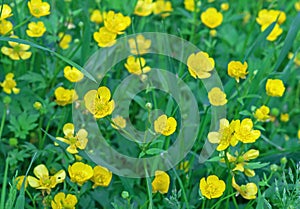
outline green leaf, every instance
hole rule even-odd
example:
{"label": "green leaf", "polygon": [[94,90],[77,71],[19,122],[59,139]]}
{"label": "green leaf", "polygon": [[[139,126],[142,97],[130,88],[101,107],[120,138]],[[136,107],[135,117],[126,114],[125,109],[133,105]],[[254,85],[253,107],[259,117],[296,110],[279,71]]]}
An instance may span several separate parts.
{"label": "green leaf", "polygon": [[165,150],[157,148],[151,148],[147,150],[146,149],[146,154],[151,155],[155,155],[159,154],[163,152],[165,152]]}
{"label": "green leaf", "polygon": [[269,163],[266,163],[257,162],[253,163],[247,163],[245,166],[245,168],[252,169],[259,169],[265,167],[269,165]]}

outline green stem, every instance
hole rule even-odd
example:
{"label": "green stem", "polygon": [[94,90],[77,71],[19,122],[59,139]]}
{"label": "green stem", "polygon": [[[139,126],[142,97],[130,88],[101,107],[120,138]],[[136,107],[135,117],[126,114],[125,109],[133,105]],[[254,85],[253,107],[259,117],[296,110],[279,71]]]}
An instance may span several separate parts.
{"label": "green stem", "polygon": [[181,189],[184,201],[186,205],[186,208],[189,209],[190,207],[189,208],[189,203],[187,198],[184,186],[182,182],[175,169],[176,168],[172,168],[172,169],[174,172],[176,179],[177,179]]}
{"label": "green stem", "polygon": [[31,192],[28,192],[27,188],[26,191],[25,189],[26,193],[29,197],[33,204],[34,209],[36,209],[36,205],[35,200],[30,193]]}
{"label": "green stem", "polygon": [[152,192],[152,187],[150,177],[148,177],[148,172],[145,164],[145,172],[147,177],[146,178],[147,188],[147,192],[149,200],[149,204],[148,209],[153,209],[153,205]]}
{"label": "green stem", "polygon": [[16,30],[26,24],[32,17],[31,15],[30,17],[29,17],[19,24],[14,27],[12,28],[14,29],[12,29],[5,34],[3,35],[5,36],[9,34],[14,30]]}
{"label": "green stem", "polygon": [[10,158],[6,158],[5,168],[3,181],[2,185],[1,200],[0,209],[5,209],[4,205],[5,205],[6,188],[7,183],[8,167],[8,163],[9,165],[8,160]]}
{"label": "green stem", "polygon": [[204,197],[202,204],[202,209],[206,209],[205,208],[206,199]]}
{"label": "green stem", "polygon": [[2,134],[5,122],[6,118],[7,107],[5,106],[3,110],[3,114],[1,122],[0,131],[0,141],[2,137]]}

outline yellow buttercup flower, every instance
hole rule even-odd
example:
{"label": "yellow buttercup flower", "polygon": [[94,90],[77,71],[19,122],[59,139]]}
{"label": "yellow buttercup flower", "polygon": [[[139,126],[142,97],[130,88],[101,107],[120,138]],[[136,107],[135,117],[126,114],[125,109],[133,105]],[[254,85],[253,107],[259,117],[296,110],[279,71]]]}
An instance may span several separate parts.
{"label": "yellow buttercup flower", "polygon": [[64,77],[70,81],[71,82],[78,82],[82,80],[84,76],[84,74],[80,72],[77,68],[69,66],[66,66],[64,69]]}
{"label": "yellow buttercup flower", "polygon": [[221,6],[221,10],[226,11],[229,9],[229,3],[225,2],[227,3],[222,3]]}
{"label": "yellow buttercup flower", "polygon": [[44,23],[41,21],[37,21],[39,22],[30,22],[28,25],[28,30],[26,30],[27,35],[31,37],[39,37],[43,36],[43,35],[46,31],[46,29]]}
{"label": "yellow buttercup flower", "polygon": [[24,181],[25,177],[23,174],[22,176],[20,176],[16,177],[15,182],[16,180],[17,184],[16,186],[19,191],[22,187],[23,182],[24,182],[24,187],[26,189],[28,185],[28,178],[26,178],[25,183]]}
{"label": "yellow buttercup flower", "polygon": [[220,123],[218,132],[211,132],[208,134],[208,138],[209,142],[216,144],[218,144],[217,150],[220,151],[224,150],[230,146],[236,146],[238,142],[238,141],[234,135],[234,132],[236,127],[239,123],[241,121],[237,120],[233,120],[229,125],[229,121],[226,119],[224,118],[220,120]]}
{"label": "yellow buttercup flower", "polygon": [[155,177],[153,181],[152,182],[152,193],[156,193],[158,192],[162,194],[163,194],[167,193],[169,189],[170,179],[169,175],[166,172],[158,170],[156,171],[155,172]]}
{"label": "yellow buttercup flower", "polygon": [[113,112],[115,105],[114,100],[111,100],[111,94],[110,90],[107,87],[103,86],[98,88],[98,90],[91,90],[86,93],[84,97],[85,106],[92,115],[96,118],[101,118],[105,117],[109,115]]}
{"label": "yellow buttercup flower", "polygon": [[118,117],[112,118],[112,121],[111,126],[115,129],[121,129],[119,128],[124,129],[126,126],[126,120],[121,116],[116,116]]}
{"label": "yellow buttercup flower", "polygon": [[282,81],[283,80],[277,79],[268,79],[266,85],[266,92],[268,96],[275,97],[279,97],[283,96],[285,89],[285,87]]}
{"label": "yellow buttercup flower", "polygon": [[[286,19],[286,15],[283,11],[275,10],[271,10],[263,9],[259,11],[258,16],[256,19],[256,21],[259,25],[264,26],[265,24],[267,28],[270,24],[271,24],[277,20],[278,25],[279,24],[282,24]],[[278,17],[278,21],[277,19]]]}
{"label": "yellow buttercup flower", "polygon": [[208,93],[208,98],[211,105],[216,106],[222,106],[226,104],[227,102],[226,95],[220,88],[216,87],[212,88]]}
{"label": "yellow buttercup flower", "polygon": [[152,13],[153,9],[153,5],[152,0],[138,0],[134,10],[134,14],[140,16],[148,16]]}
{"label": "yellow buttercup flower", "polygon": [[75,207],[78,201],[76,196],[71,194],[66,194],[62,192],[58,192],[54,197],[54,200],[51,201],[51,205],[52,209],[75,209]]}
{"label": "yellow buttercup flower", "polygon": [[176,119],[172,117],[168,117],[164,114],[160,116],[154,121],[154,129],[156,133],[159,133],[163,135],[168,136],[174,133],[176,129],[177,123]]}
{"label": "yellow buttercup flower", "polygon": [[80,129],[74,137],[74,135],[75,129],[73,124],[72,123],[68,123],[63,126],[63,131],[65,135],[64,138],[60,137],[56,137],[56,139],[65,143],[69,145],[66,150],[70,153],[73,154],[79,153],[78,152],[77,148],[83,150],[86,148],[88,141],[88,137],[87,139],[88,133],[85,129]]}
{"label": "yellow buttercup flower", "polygon": [[280,120],[283,122],[288,122],[289,120],[289,114],[287,113],[281,113],[280,116]]}
{"label": "yellow buttercup flower", "polygon": [[69,46],[69,45],[72,40],[72,36],[68,34],[65,34],[61,32],[58,34],[59,39],[60,39],[59,43],[59,47],[63,49],[64,50],[70,47]]}
{"label": "yellow buttercup flower", "polygon": [[146,65],[146,62],[144,58],[140,57],[137,58],[133,56],[129,56],[127,59],[127,62],[125,63],[125,67],[128,71],[130,73],[138,75],[149,72],[152,69],[148,66],[144,66]]}
{"label": "yellow buttercup flower", "polygon": [[264,105],[259,108],[257,108],[254,114],[254,116],[258,121],[265,122],[269,120],[270,118],[270,114],[269,116],[270,111],[269,107],[268,107]]}
{"label": "yellow buttercup flower", "polygon": [[213,29],[221,25],[223,20],[223,16],[222,13],[218,12],[216,9],[216,8],[211,7],[206,10],[206,11],[202,13],[200,17],[203,24],[212,29]]}
{"label": "yellow buttercup flower", "polygon": [[189,11],[194,12],[195,8],[195,0],[184,0],[184,5],[185,9]]}
{"label": "yellow buttercup flower", "polygon": [[[16,42],[10,41],[8,41],[8,44],[13,48],[9,48],[4,46],[1,48],[1,52],[5,55],[9,56],[10,59],[15,60],[21,60],[19,59],[25,60],[30,58],[32,54],[33,53],[26,51],[30,49],[30,46],[25,44],[21,44]],[[11,38],[19,38],[16,36],[11,36]]]}
{"label": "yellow buttercup flower", "polygon": [[157,1],[153,3],[153,13],[155,14],[159,14],[160,16],[164,18],[170,15],[171,12],[173,11],[172,4],[170,1],[161,0],[157,0]]}
{"label": "yellow buttercup flower", "polygon": [[188,70],[192,77],[197,78],[203,79],[208,78],[211,76],[211,72],[214,68],[215,66],[215,62],[213,58],[209,57],[209,55],[205,52],[197,52],[199,53],[194,53],[189,56],[187,60]]}
{"label": "yellow buttercup flower", "polygon": [[39,102],[35,102],[33,105],[33,106],[36,110],[40,110],[42,108],[42,104]]}
{"label": "yellow buttercup flower", "polygon": [[247,118],[246,118],[242,120],[242,122],[235,127],[235,132],[234,136],[240,141],[244,143],[253,143],[259,138],[261,134],[259,130],[253,130],[253,123],[251,119]]}
{"label": "yellow buttercup flower", "polygon": [[28,7],[31,14],[32,15],[35,17],[39,18],[43,16],[46,16],[50,14],[50,7],[49,3],[45,2],[42,2],[42,0],[30,0],[28,3]]}
{"label": "yellow buttercup flower", "polygon": [[236,80],[238,83],[240,78],[245,79],[247,74],[248,74],[247,70],[248,66],[247,62],[244,62],[243,64],[239,61],[230,61],[227,68],[228,75],[236,79]]}
{"label": "yellow buttercup flower", "polygon": [[239,186],[236,182],[234,177],[232,177],[232,184],[233,188],[235,188],[239,193],[244,198],[249,200],[257,198],[256,197],[256,196],[258,189],[256,185],[257,184],[252,183],[248,183],[245,185],[243,185]]}
{"label": "yellow buttercup flower", "polygon": [[102,23],[103,21],[103,17],[100,10],[97,9],[93,10],[93,11],[90,17],[90,21],[95,23],[98,24]]}
{"label": "yellow buttercup flower", "polygon": [[36,166],[33,171],[34,175],[38,178],[36,178],[32,176],[28,176],[28,182],[31,187],[45,191],[49,194],[51,190],[52,189],[58,184],[63,182],[66,176],[66,174],[64,170],[61,170],[57,172],[54,176],[49,176],[49,172],[47,168],[44,164],[39,164],[41,165]]}
{"label": "yellow buttercup flower", "polygon": [[[271,41],[275,41],[277,38],[277,37],[281,35],[283,31],[278,24],[276,24],[270,34],[267,36],[267,40]],[[261,30],[262,32],[270,25],[264,25],[262,27],[261,25]]]}
{"label": "yellow buttercup flower", "polygon": [[20,89],[15,87],[17,86],[17,84],[15,80],[12,78],[14,78],[14,74],[13,73],[9,73],[5,76],[5,80],[1,83],[0,81],[1,88],[2,87],[4,92],[8,94],[11,94],[13,92],[14,94],[18,94],[20,91]]}
{"label": "yellow buttercup flower", "polygon": [[86,182],[93,177],[94,172],[92,167],[90,165],[82,163],[83,162],[75,162],[73,165],[69,165],[68,169],[69,175],[71,179],[71,181],[76,183],[80,186],[81,186]]}
{"label": "yellow buttercup flower", "polygon": [[131,20],[129,16],[124,16],[124,15],[120,13],[115,13],[114,11],[110,11],[105,15],[104,20],[104,25],[107,30],[113,33],[118,34],[123,34],[127,27],[131,24]]}
{"label": "yellow buttercup flower", "polygon": [[5,4],[1,5],[0,4],[0,9],[1,13],[0,20],[1,21],[13,15],[12,12],[11,7],[9,5]]}
{"label": "yellow buttercup flower", "polygon": [[216,175],[211,175],[207,177],[207,179],[206,181],[204,177],[200,180],[200,184],[199,187],[202,195],[209,199],[218,198],[222,196],[225,190],[226,186],[224,181],[219,179]]}
{"label": "yellow buttercup flower", "polygon": [[97,186],[106,187],[110,184],[112,177],[112,172],[110,171],[106,168],[98,165],[94,167],[93,172],[94,173],[92,178],[91,179],[94,183],[93,188],[96,188]]}
{"label": "yellow buttercup flower", "polygon": [[296,1],[298,2],[295,2],[294,7],[298,13],[300,10],[300,1]]}
{"label": "yellow buttercup flower", "polygon": [[0,35],[4,35],[12,31],[13,27],[13,25],[10,21],[6,20],[2,20],[1,22],[0,20]]}
{"label": "yellow buttercup flower", "polygon": [[96,42],[97,42],[99,47],[109,47],[115,44],[117,35],[116,33],[110,31],[105,27],[101,27],[98,32],[94,32],[93,37]]}
{"label": "yellow buttercup flower", "polygon": [[135,55],[141,55],[146,54],[149,50],[151,46],[151,41],[150,39],[146,39],[143,35],[140,34],[135,37],[137,38],[130,38],[128,41],[129,46],[130,48],[130,52]]}
{"label": "yellow buttercup flower", "polygon": [[75,90],[73,89],[69,90],[62,87],[58,87],[55,91],[54,94],[56,99],[55,101],[58,105],[63,106],[70,104],[74,101],[78,99],[78,96]]}

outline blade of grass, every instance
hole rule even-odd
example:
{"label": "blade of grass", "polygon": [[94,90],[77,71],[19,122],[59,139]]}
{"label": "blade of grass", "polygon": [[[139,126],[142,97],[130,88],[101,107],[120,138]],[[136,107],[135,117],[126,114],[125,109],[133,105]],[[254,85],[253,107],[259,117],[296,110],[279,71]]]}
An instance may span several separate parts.
{"label": "blade of grass", "polygon": [[8,169],[9,159],[7,156],[6,160],[4,174],[3,182],[2,185],[1,200],[0,208],[2,209],[6,209],[4,207],[5,203],[6,189],[7,181]]}

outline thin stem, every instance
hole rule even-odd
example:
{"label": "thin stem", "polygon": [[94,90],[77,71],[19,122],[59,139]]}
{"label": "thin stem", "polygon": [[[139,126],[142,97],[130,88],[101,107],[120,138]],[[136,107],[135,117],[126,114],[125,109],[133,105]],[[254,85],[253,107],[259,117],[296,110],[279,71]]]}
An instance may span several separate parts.
{"label": "thin stem", "polygon": [[147,176],[146,178],[147,188],[147,192],[149,200],[149,204],[148,209],[153,209],[153,205],[152,192],[152,187],[150,178],[148,176],[148,172],[146,166],[146,164],[144,164],[146,176]]}
{"label": "thin stem", "polygon": [[1,119],[0,133],[0,140],[2,138],[2,134],[5,122],[6,118],[7,107],[5,106],[3,110],[2,121]]}
{"label": "thin stem", "polygon": [[187,198],[184,186],[182,182],[175,169],[176,168],[172,168],[172,169],[174,172],[176,179],[177,179],[181,189],[184,201],[186,205],[186,208],[189,209],[190,207],[189,208],[189,203]]}
{"label": "thin stem", "polygon": [[10,158],[6,158],[5,168],[3,181],[2,185],[1,200],[0,208],[3,209],[5,209],[4,205],[5,205],[6,188],[7,183],[8,167],[8,163],[9,165],[8,160]]}

